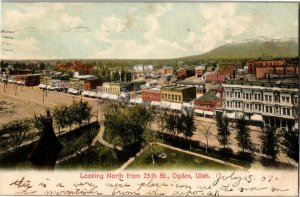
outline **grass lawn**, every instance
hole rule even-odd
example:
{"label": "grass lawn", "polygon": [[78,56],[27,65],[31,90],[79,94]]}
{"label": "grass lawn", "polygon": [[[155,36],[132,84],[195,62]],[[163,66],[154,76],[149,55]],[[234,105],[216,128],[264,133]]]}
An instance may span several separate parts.
{"label": "grass lawn", "polygon": [[119,158],[115,150],[108,148],[103,145],[99,143],[98,143],[93,147],[91,148],[77,156],[62,163],[56,166],[56,169],[70,169],[74,170],[78,169],[91,170],[114,170],[120,168],[123,163],[124,162],[120,162]]}
{"label": "grass lawn", "polygon": [[[147,148],[134,162],[129,165],[127,169],[149,169],[153,170],[158,169],[189,169],[220,170],[234,170],[235,168],[213,161],[198,157],[184,153],[164,147],[158,146],[160,145],[155,145],[153,149],[155,153],[155,164],[152,163],[151,148]],[[158,155],[160,153],[166,153],[166,158],[159,158]]]}

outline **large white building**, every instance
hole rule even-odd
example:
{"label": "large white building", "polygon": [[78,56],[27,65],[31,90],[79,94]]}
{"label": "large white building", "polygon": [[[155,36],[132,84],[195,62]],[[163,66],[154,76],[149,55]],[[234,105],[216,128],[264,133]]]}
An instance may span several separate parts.
{"label": "large white building", "polygon": [[286,128],[291,127],[298,128],[298,84],[278,84],[274,83],[254,82],[230,81],[222,85],[224,91],[223,94],[223,114],[229,118],[234,119],[238,118],[244,114],[245,118],[254,121],[263,123],[265,125],[270,125],[275,126],[279,128]]}

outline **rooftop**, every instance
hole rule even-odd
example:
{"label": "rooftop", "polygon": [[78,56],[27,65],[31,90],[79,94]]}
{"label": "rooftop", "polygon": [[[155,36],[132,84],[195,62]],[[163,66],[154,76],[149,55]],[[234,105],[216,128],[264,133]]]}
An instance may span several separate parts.
{"label": "rooftop", "polygon": [[176,84],[191,85],[200,85],[198,86],[204,85],[204,82],[200,82],[186,81],[177,81]]}
{"label": "rooftop", "polygon": [[192,88],[190,87],[181,86],[173,85],[171,86],[167,86],[161,87],[161,90],[174,90],[177,91],[175,90],[181,91],[185,89]]}
{"label": "rooftop", "polygon": [[298,78],[294,78],[294,77],[292,78],[277,79],[267,80],[247,81],[241,80],[229,80],[223,84],[241,85],[256,86],[270,87],[287,88],[298,88],[299,86],[299,82]]}
{"label": "rooftop", "polygon": [[216,93],[217,92],[211,91],[210,91],[206,93],[197,100],[199,100],[208,102],[212,102],[217,98]]}

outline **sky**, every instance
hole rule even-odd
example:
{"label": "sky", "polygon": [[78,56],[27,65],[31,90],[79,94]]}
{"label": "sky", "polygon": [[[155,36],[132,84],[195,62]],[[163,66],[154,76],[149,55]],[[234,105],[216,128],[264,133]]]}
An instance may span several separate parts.
{"label": "sky", "polygon": [[93,2],[79,3],[44,3],[17,3],[1,2],[1,59],[65,59],[69,58],[84,59],[140,59],[173,58],[201,54],[224,44],[237,41],[263,36],[270,38],[298,38],[298,3],[247,3],[243,2],[229,3],[180,2],[166,3],[141,3],[133,2],[129,3],[117,2],[97,3]]}

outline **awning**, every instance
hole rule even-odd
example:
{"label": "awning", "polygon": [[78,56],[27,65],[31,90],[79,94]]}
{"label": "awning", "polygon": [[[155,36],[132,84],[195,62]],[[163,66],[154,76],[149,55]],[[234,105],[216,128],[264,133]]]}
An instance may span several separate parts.
{"label": "awning", "polygon": [[100,94],[100,97],[105,99],[106,97],[107,99],[108,95],[107,93],[104,93]]}
{"label": "awning", "polygon": [[97,93],[93,91],[89,92],[88,96],[91,97],[96,97],[96,95]]}
{"label": "awning", "polygon": [[38,87],[42,89],[45,89],[46,87],[47,86],[43,84],[39,84],[39,86]]}
{"label": "awning", "polygon": [[263,121],[262,115],[258,114],[255,114],[251,116],[250,119],[252,120],[259,121]]}
{"label": "awning", "polygon": [[190,103],[183,103],[183,106],[189,108],[193,107],[192,106]]}
{"label": "awning", "polygon": [[118,95],[109,94],[107,98],[113,100],[118,100]]}
{"label": "awning", "polygon": [[153,106],[159,106],[160,104],[160,102],[155,101],[151,101],[150,105]]}
{"label": "awning", "polygon": [[231,112],[233,113],[226,113],[226,115],[228,118],[235,119],[235,112]]}
{"label": "awning", "polygon": [[204,111],[199,109],[195,109],[194,112],[199,114],[203,114],[204,112]]}
{"label": "awning", "polygon": [[214,114],[214,112],[210,111],[204,111],[204,115],[208,115],[213,116]]}
{"label": "awning", "polygon": [[176,110],[180,111],[182,108],[182,104],[180,103],[175,103],[171,102],[170,108],[174,110]]}
{"label": "awning", "polygon": [[162,108],[170,108],[171,104],[171,102],[164,101],[160,101],[162,102],[160,103]]}
{"label": "awning", "polygon": [[82,94],[84,96],[86,96],[91,92],[87,91],[83,91]]}

